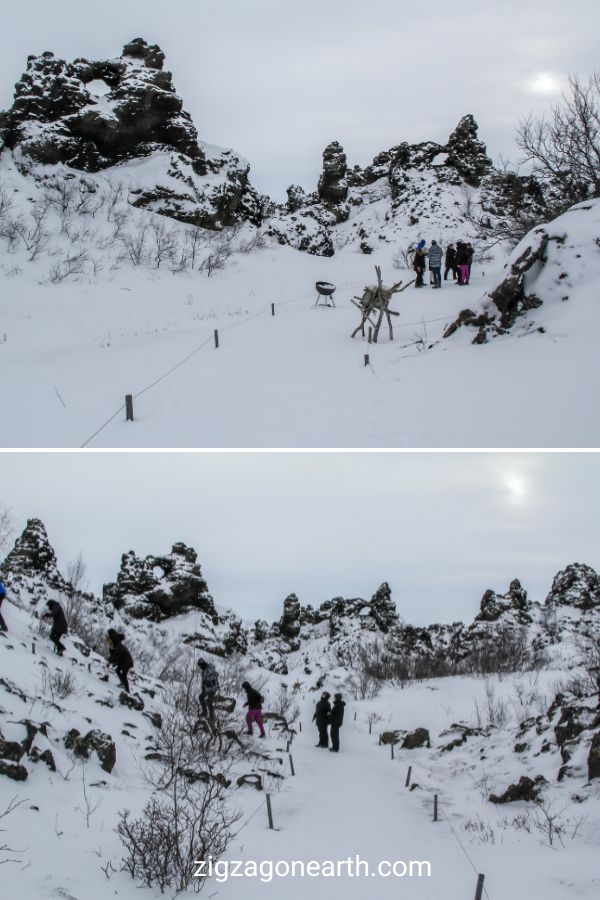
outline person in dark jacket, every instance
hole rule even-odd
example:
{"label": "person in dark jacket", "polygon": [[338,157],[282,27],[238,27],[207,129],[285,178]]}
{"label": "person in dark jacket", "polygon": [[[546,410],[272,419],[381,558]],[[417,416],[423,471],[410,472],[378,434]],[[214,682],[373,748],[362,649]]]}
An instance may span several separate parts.
{"label": "person in dark jacket", "polygon": [[334,700],[329,718],[330,724],[331,747],[329,752],[339,752],[339,730],[343,723],[344,711],[345,703],[342,698],[342,694],[336,693],[334,696]]}
{"label": "person in dark jacket", "polygon": [[471,243],[467,243],[466,248],[467,252],[468,264],[468,269],[469,281],[470,279],[472,266],[473,262],[474,254],[474,249]]}
{"label": "person in dark jacket", "polygon": [[329,715],[331,711],[331,705],[329,701],[330,695],[328,692],[323,692],[319,701],[317,702],[313,719],[317,726],[319,735],[319,743],[315,746],[323,748],[328,748],[329,741],[328,732]]}
{"label": "person in dark jacket", "polygon": [[425,271],[426,259],[423,247],[418,246],[414,253],[413,266],[416,276],[415,287],[418,288],[424,287],[424,278],[423,278]]}
{"label": "person in dark jacket", "polygon": [[197,663],[201,671],[202,684],[201,685],[200,701],[202,709],[202,716],[214,720],[214,703],[216,695],[219,690],[219,681],[218,674],[213,664],[201,658]]}
{"label": "person in dark jacket", "polygon": [[0,581],[0,631],[7,632],[8,630],[7,626],[3,617],[1,611],[2,604],[6,596],[6,589],[2,581]]}
{"label": "person in dark jacket", "polygon": [[262,716],[262,704],[264,700],[263,696],[246,681],[242,684],[242,688],[246,691],[247,701],[243,707],[248,707],[248,711],[246,715],[247,734],[253,735],[253,723],[256,722],[262,739],[266,737]]}
{"label": "person in dark jacket", "polygon": [[62,656],[66,648],[61,642],[61,638],[68,633],[68,625],[66,617],[61,606],[57,601],[49,600],[46,605],[49,611],[40,618],[52,618],[52,625],[49,637],[54,644],[54,649],[57,654]]}
{"label": "person in dark jacket", "polygon": [[456,257],[456,250],[453,244],[449,244],[446,250],[445,259],[445,267],[444,280],[448,280],[448,273],[452,270],[453,280],[457,280]]}
{"label": "person in dark jacket", "polygon": [[457,250],[456,263],[458,268],[459,278],[458,282],[460,286],[469,284],[469,266],[468,268],[469,256],[466,243],[460,242],[457,245]]}
{"label": "person in dark jacket", "polygon": [[127,693],[130,691],[128,679],[128,672],[133,666],[133,660],[130,652],[124,644],[124,635],[118,632],[114,628],[109,628],[107,634],[107,642],[109,650],[109,654],[108,663],[115,666],[115,670],[121,684]]}

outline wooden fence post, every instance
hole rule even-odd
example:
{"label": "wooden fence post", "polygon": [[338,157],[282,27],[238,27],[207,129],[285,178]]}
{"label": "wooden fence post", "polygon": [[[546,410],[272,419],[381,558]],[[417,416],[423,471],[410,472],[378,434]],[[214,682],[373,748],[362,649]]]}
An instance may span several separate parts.
{"label": "wooden fence post", "polygon": [[299,721],[299,731],[302,732],[302,723],[303,722]]}
{"label": "wooden fence post", "polygon": [[373,328],[370,326],[369,325],[368,332],[368,343],[370,344],[372,343],[373,335]]}
{"label": "wooden fence post", "polygon": [[32,654],[35,655],[36,651],[35,642],[32,642]]}
{"label": "wooden fence post", "polygon": [[408,769],[405,786],[409,788],[411,778],[412,770],[412,766],[409,766]]}
{"label": "wooden fence post", "polygon": [[357,711],[355,711],[354,714],[354,721],[356,721],[357,717]]}
{"label": "wooden fence post", "polygon": [[126,416],[126,421],[134,421],[133,408],[133,395],[129,394],[125,396]]}
{"label": "wooden fence post", "polygon": [[266,794],[267,813],[268,813],[269,828],[272,830],[274,829],[270,794]]}
{"label": "wooden fence post", "polygon": [[365,367],[369,366],[370,363],[369,354],[365,354],[364,357],[364,365]]}
{"label": "wooden fence post", "polygon": [[214,341],[215,349],[219,349],[219,334],[217,329],[215,329],[214,332]]}
{"label": "wooden fence post", "polygon": [[382,738],[381,734],[379,734],[379,738],[378,745],[381,746],[382,744]]}
{"label": "wooden fence post", "polygon": [[483,892],[484,878],[485,876],[483,874],[479,874],[477,884],[475,896],[475,900],[482,900]]}
{"label": "wooden fence post", "polygon": [[271,314],[274,318],[275,314],[275,303],[271,303]]}
{"label": "wooden fence post", "polygon": [[291,754],[289,755],[289,759],[291,774],[293,776],[295,776],[295,772],[292,755]]}
{"label": "wooden fence post", "polygon": [[394,760],[394,745],[393,740],[391,744],[390,743],[391,751],[391,759]]}
{"label": "wooden fence post", "polygon": [[434,796],[434,822],[438,822],[438,796],[436,793]]}

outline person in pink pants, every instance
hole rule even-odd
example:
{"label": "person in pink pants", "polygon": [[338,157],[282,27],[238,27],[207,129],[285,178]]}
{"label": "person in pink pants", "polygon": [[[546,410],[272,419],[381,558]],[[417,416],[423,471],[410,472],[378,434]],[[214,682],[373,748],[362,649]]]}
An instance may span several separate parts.
{"label": "person in pink pants", "polygon": [[263,696],[246,681],[242,685],[247,695],[247,702],[243,705],[249,709],[246,715],[247,733],[253,735],[253,723],[257,724],[261,738],[266,738],[262,716],[262,704],[264,700]]}

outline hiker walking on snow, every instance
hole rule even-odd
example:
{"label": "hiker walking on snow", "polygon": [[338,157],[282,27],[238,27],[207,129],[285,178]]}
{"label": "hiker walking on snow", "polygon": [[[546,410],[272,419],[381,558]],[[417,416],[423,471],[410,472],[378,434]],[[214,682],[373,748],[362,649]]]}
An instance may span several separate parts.
{"label": "hiker walking on snow", "polygon": [[343,723],[344,712],[345,704],[340,693],[334,694],[334,700],[329,718],[330,724],[331,747],[329,752],[339,752],[339,730]]}
{"label": "hiker walking on snow", "polygon": [[429,251],[429,269],[433,276],[433,288],[441,288],[441,266],[443,255],[443,250],[438,244],[436,240],[433,240]]}
{"label": "hiker walking on snow", "polygon": [[248,711],[246,715],[247,734],[253,735],[253,723],[256,722],[262,739],[266,737],[262,716],[262,704],[265,698],[246,681],[242,683],[242,688],[246,691],[247,701],[243,707],[248,707]]}
{"label": "hiker walking on snow", "polygon": [[214,703],[215,697],[219,689],[219,681],[218,674],[213,664],[201,658],[197,663],[201,671],[202,684],[201,686],[200,701],[202,709],[202,716],[210,719],[214,719]]}
{"label": "hiker walking on snow", "polygon": [[9,631],[6,624],[1,612],[1,607],[4,600],[6,596],[6,589],[2,581],[0,581],[0,631],[5,632]]}
{"label": "hiker walking on snow", "polygon": [[65,636],[68,632],[68,625],[66,617],[60,604],[54,600],[49,600],[46,605],[49,611],[41,616],[42,619],[47,618],[52,618],[52,625],[49,637],[54,644],[54,650],[58,655],[62,656],[66,648],[61,641],[61,637]]}
{"label": "hiker walking on snow", "polygon": [[121,684],[127,693],[129,693],[128,671],[133,667],[133,660],[130,652],[123,642],[125,636],[114,629],[110,628],[107,633],[107,642],[109,650],[108,664],[115,665],[115,670]]}
{"label": "hiker walking on snow", "polygon": [[444,280],[448,280],[448,273],[452,270],[453,280],[456,280],[457,276],[456,263],[456,251],[453,244],[449,244],[446,250],[445,259],[445,267]]}
{"label": "hiker walking on snow", "polygon": [[331,710],[331,705],[329,702],[330,694],[327,692],[323,692],[319,701],[317,702],[313,719],[317,726],[319,735],[319,743],[315,746],[323,748],[327,748],[329,743],[328,730],[329,717]]}

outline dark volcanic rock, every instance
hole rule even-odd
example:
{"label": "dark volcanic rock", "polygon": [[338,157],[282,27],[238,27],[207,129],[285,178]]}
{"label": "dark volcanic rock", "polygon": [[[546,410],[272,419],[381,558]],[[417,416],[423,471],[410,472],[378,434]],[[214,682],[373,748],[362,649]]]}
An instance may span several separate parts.
{"label": "dark volcanic rock", "polygon": [[83,737],[77,729],[71,729],[64,738],[65,747],[72,750],[79,758],[88,759],[92,751],[96,752],[103,770],[110,774],[116,762],[116,746],[111,736],[96,729],[89,732]]}
{"label": "dark volcanic rock", "polygon": [[[493,590],[487,590],[483,596],[480,607],[480,611],[474,621],[496,622],[505,612],[511,611],[517,613],[524,613],[528,609],[527,592],[521,585],[517,578],[511,582],[508,592],[504,595],[497,595]],[[528,617],[525,617],[525,621],[529,621]]]}
{"label": "dark volcanic rock", "polygon": [[408,734],[407,734],[403,741],[401,748],[409,750],[417,749],[425,746],[429,748],[431,745],[429,731],[424,728],[418,728]]}
{"label": "dark volcanic rock", "polygon": [[[218,229],[246,219],[258,224],[262,217],[262,200],[248,182],[249,164],[227,149],[220,154],[205,152],[193,123],[174,87],[171,73],[163,69],[164,55],[160,48],[137,38],[126,45],[120,58],[101,61],[78,59],[71,63],[56,58],[49,52],[28,58],[27,69],[16,86],[13,107],[0,115],[0,148],[19,150],[23,159],[46,165],[63,164],[83,172],[99,172],[128,161],[163,153],[162,173],[157,169],[147,177],[157,180],[136,190],[134,204],[205,228]],[[180,188],[172,186],[179,180]]]}
{"label": "dark volcanic rock", "polygon": [[489,801],[496,804],[502,804],[512,802],[523,801],[534,802],[538,800],[541,788],[547,781],[541,776],[537,776],[535,781],[523,775],[517,784],[510,785],[502,795],[490,795]]}
{"label": "dark volcanic rock", "polygon": [[588,777],[590,781],[593,779],[600,778],[600,732],[597,732],[593,737],[588,757]]}
{"label": "dark volcanic rock", "polygon": [[300,603],[296,594],[290,594],[284,601],[284,609],[282,618],[280,621],[280,627],[281,633],[284,638],[293,640],[298,637],[300,630]]}
{"label": "dark volcanic rock", "polygon": [[197,610],[206,613],[215,624],[218,620],[212,597],[209,593],[199,565],[196,552],[182,543],[174,544],[170,554],[163,556],[149,556],[142,560],[131,551],[122,556],[121,567],[116,582],[103,585],[103,599],[118,609],[124,609],[135,618],[148,618],[154,621],[159,621],[181,613]]}
{"label": "dark volcanic rock", "polygon": [[336,204],[346,200],[348,193],[348,184],[346,178],[347,167],[346,156],[340,144],[336,140],[326,147],[323,153],[323,171],[318,183],[318,196],[327,203]]}
{"label": "dark volcanic rock", "polygon": [[469,186],[478,187],[482,179],[492,168],[492,163],[487,154],[487,149],[485,144],[478,139],[478,126],[473,116],[469,114],[462,118],[454,132],[450,135],[447,146],[448,158],[446,164],[454,168]]}
{"label": "dark volcanic rock", "polygon": [[28,777],[28,771],[24,766],[7,762],[0,760],[0,775],[4,775],[13,780],[18,781],[25,781]]}
{"label": "dark volcanic rock", "polygon": [[546,605],[571,606],[583,610],[589,610],[596,607],[600,607],[600,578],[594,569],[586,565],[574,563],[558,573],[555,577],[550,591],[545,601]]}

